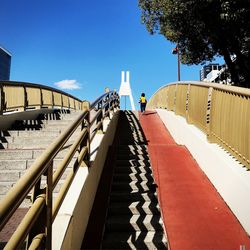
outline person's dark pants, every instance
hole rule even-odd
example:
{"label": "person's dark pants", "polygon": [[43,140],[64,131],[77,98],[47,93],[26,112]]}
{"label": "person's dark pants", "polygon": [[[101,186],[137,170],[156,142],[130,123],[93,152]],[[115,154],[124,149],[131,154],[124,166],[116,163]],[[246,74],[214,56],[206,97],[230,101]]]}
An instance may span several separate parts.
{"label": "person's dark pants", "polygon": [[146,103],[141,103],[140,108],[141,106],[141,112],[144,112],[146,107]]}

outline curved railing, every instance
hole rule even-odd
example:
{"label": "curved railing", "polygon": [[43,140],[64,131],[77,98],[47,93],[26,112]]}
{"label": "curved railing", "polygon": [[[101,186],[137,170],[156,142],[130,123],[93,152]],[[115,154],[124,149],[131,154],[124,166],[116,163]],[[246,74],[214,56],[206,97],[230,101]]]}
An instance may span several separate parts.
{"label": "curved railing", "polygon": [[[2,229],[20,205],[31,190],[33,190],[33,204],[30,208],[15,232],[10,239],[4,249],[16,249],[21,247],[26,238],[28,239],[26,243],[29,249],[38,249],[40,245],[47,249],[51,249],[51,240],[52,224],[55,218],[72,181],[79,167],[89,167],[90,161],[90,142],[98,131],[103,129],[103,121],[119,108],[119,96],[114,92],[107,92],[90,105],[88,102],[81,103],[82,111],[77,119],[51,144],[33,164],[11,190],[7,194],[0,203],[0,230]],[[53,161],[56,156],[65,145],[79,126],[81,131],[70,147],[67,153],[55,171],[53,171]],[[77,159],[74,163],[74,167],[68,175],[56,198],[52,203],[53,190],[59,181],[76,152],[77,152]],[[47,91],[52,91],[52,95],[59,93],[64,96],[64,93],[50,89]],[[42,176],[46,176],[46,184],[41,186]],[[61,107],[65,107],[62,99]],[[54,102],[57,106],[60,103]],[[65,96],[71,97],[65,93]],[[17,106],[21,106],[21,102]],[[80,101],[74,98],[75,101]]]}
{"label": "curved railing", "polygon": [[66,108],[78,110],[81,110],[82,101],[79,99],[62,91],[46,86],[37,84],[20,82],[8,81],[0,81],[0,115],[7,112],[18,111],[24,111],[32,109],[49,108],[56,108],[54,107],[62,108]]}
{"label": "curved railing", "polygon": [[179,82],[177,83],[171,83],[160,88],[150,99],[147,106],[148,109],[159,108],[164,108],[174,112],[186,118],[187,122],[195,125],[208,135],[206,136],[210,142],[215,142],[222,146],[244,165],[249,169],[250,169],[250,93],[250,89],[210,83],[210,84],[202,82]]}

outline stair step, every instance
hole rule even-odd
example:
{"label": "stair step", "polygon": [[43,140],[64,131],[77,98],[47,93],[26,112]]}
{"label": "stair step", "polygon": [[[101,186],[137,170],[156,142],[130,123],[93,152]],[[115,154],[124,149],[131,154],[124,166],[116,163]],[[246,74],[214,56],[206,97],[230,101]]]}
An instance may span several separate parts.
{"label": "stair step", "polygon": [[116,173],[115,175],[114,173],[113,180],[114,182],[118,181],[121,182],[138,181],[154,181],[153,177],[151,173],[132,173],[128,174],[126,173],[124,174],[120,173]]}
{"label": "stair step", "polygon": [[118,151],[117,158],[118,161],[123,160],[127,161],[132,160],[147,160],[148,162],[149,158],[148,154],[140,154],[136,155],[131,153],[125,153],[127,152],[123,153],[119,152]]}
{"label": "stair step", "polygon": [[4,160],[24,159],[32,159],[33,157],[33,151],[31,150],[0,150],[0,159],[1,161]]}
{"label": "stair step", "polygon": [[68,122],[65,124],[57,123],[59,124],[53,123],[48,123],[43,125],[43,128],[47,130],[48,129],[55,129],[55,130],[59,129],[57,130],[62,129],[66,129],[70,124],[70,122]]}
{"label": "stair step", "polygon": [[10,170],[5,170],[3,171],[2,169],[0,176],[0,182],[15,182],[19,180],[21,175],[20,171]]}
{"label": "stair step", "polygon": [[126,154],[141,155],[148,155],[148,151],[145,149],[135,149],[131,148],[133,149],[127,148],[118,148],[118,154]]}
{"label": "stair step", "polygon": [[130,215],[126,214],[121,216],[117,215],[108,217],[105,226],[105,230],[108,231],[118,232],[119,231],[130,231],[128,232],[135,231],[142,231],[140,232],[147,231],[152,231],[163,232],[163,223],[160,215]]}
{"label": "stair step", "polygon": [[67,126],[71,123],[70,122],[74,120],[75,119],[70,120],[62,119],[58,120],[47,120],[43,122],[46,126],[49,125],[54,125],[52,126],[56,125],[63,126]]}
{"label": "stair step", "polygon": [[[0,165],[0,170],[24,170],[27,168],[27,164],[26,160],[1,160]],[[1,174],[1,171],[0,172]]]}
{"label": "stair step", "polygon": [[39,145],[36,141],[36,143],[28,143],[24,141],[16,142],[8,144],[8,149],[27,149],[42,148],[44,149],[54,141],[49,139],[48,140],[40,141],[39,140]]}
{"label": "stair step", "polygon": [[116,167],[129,166],[135,166],[133,167],[142,166],[149,166],[151,165],[149,161],[149,159],[125,159],[127,160],[123,159],[123,160],[118,159],[117,161],[116,159]]}
{"label": "stair step", "polygon": [[157,195],[156,193],[150,192],[141,193],[139,192],[115,192],[113,191],[110,196],[110,202],[123,202],[128,201],[133,202],[140,201],[157,202],[158,202]]}
{"label": "stair step", "polygon": [[39,130],[25,130],[21,131],[7,131],[9,132],[9,136],[16,137],[33,137],[36,136],[34,137],[46,136],[44,135],[51,137],[56,137],[61,133],[57,130],[53,131]]}
{"label": "stair step", "polygon": [[140,167],[136,166],[136,167],[127,166],[121,167],[116,166],[114,171],[116,175],[117,174],[125,174],[125,173],[129,174],[133,173],[135,174],[148,173],[152,173],[152,170],[149,168],[143,167],[145,166]]}
{"label": "stair step", "polygon": [[147,145],[143,144],[139,145],[133,145],[135,144],[131,145],[126,144],[122,145],[122,144],[118,146],[118,150],[128,150],[126,149],[133,150],[147,150]]}
{"label": "stair step", "polygon": [[159,250],[168,249],[167,242],[167,241],[163,232],[156,232],[151,231],[147,232],[113,232],[109,234],[105,235],[102,244],[102,249],[135,249],[151,249],[151,250],[155,249]]}
{"label": "stair step", "polygon": [[19,144],[23,143],[30,144],[35,144],[35,146],[38,142],[39,140],[39,144],[42,143],[49,143],[57,138],[57,135],[51,136],[47,135],[45,136],[35,135],[37,136],[27,137],[23,137],[19,136],[15,137],[11,137],[13,138],[13,144]]}
{"label": "stair step", "polygon": [[7,181],[5,182],[1,181],[0,184],[0,195],[2,196],[6,195],[6,194],[11,188],[14,184],[12,183],[14,182]]}
{"label": "stair step", "polygon": [[119,191],[119,190],[126,191],[138,191],[142,192],[149,191],[154,191],[155,193],[156,188],[156,184],[153,183],[155,182],[141,181],[131,181],[130,183],[124,182],[113,182],[112,186],[112,190]]}
{"label": "stair step", "polygon": [[141,215],[146,214],[153,215],[151,214],[157,215],[155,214],[160,214],[160,210],[158,202],[140,201],[131,202],[127,201],[129,202],[111,202],[109,206],[109,211],[110,215],[114,215],[119,214],[119,215],[124,214],[132,214],[136,215],[141,214]]}
{"label": "stair step", "polygon": [[[44,149],[28,149],[24,150],[20,149],[8,149],[4,150],[0,150],[0,164],[1,166],[1,161],[10,160],[24,160],[35,159],[41,155],[44,151]],[[69,149],[68,148],[64,148],[57,154],[56,159],[62,159],[65,155]]]}
{"label": "stair step", "polygon": [[[19,142],[9,143],[8,145],[8,149],[44,149],[48,147],[56,138],[46,138],[43,140],[38,139],[33,141],[32,140],[28,141],[24,140],[25,141],[20,140]],[[70,139],[65,145],[64,147],[71,145],[74,143],[74,139]],[[39,140],[39,144],[38,142]]]}

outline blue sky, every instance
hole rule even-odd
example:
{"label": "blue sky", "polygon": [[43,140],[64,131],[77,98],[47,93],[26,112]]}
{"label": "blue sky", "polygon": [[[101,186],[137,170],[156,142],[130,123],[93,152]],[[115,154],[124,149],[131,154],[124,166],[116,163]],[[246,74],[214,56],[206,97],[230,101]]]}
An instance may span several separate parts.
{"label": "blue sky", "polygon": [[[161,86],[177,80],[177,57],[170,52],[176,46],[169,42],[161,35],[150,35],[140,20],[141,13],[136,0],[102,0],[96,1],[82,0],[1,0],[0,19],[1,26],[0,39],[0,44],[12,53],[11,80],[37,83],[54,87],[59,87],[55,83],[62,82],[78,89],[64,89],[62,90],[82,99],[92,101],[102,94],[106,86],[112,89],[119,89],[121,78],[121,70],[130,71],[130,83],[134,99],[136,104],[141,92],[145,92],[148,99]],[[199,71],[202,66],[187,66],[181,65],[181,80],[199,80]]]}

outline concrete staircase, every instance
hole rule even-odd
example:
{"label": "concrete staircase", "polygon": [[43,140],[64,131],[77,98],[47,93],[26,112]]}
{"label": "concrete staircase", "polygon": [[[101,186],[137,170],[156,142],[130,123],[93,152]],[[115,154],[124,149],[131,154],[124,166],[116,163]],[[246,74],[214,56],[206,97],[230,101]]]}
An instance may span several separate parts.
{"label": "concrete staircase", "polygon": [[[20,120],[15,122],[9,130],[5,131],[1,131],[0,138],[0,201],[8,191],[20,178],[33,163],[38,156],[59,136],[61,132],[65,130],[69,124],[79,116],[79,112],[72,111],[70,112],[65,110],[61,111],[58,110],[53,113],[40,115],[36,120]],[[69,147],[73,142],[77,132],[76,132],[56,157],[53,163],[53,169],[55,170],[57,165],[63,158]],[[22,207],[26,207],[30,205],[30,195],[21,206]],[[55,197],[59,190],[63,180],[62,180],[55,189]],[[73,165],[73,163],[69,165],[69,170]]]}
{"label": "concrete staircase", "polygon": [[157,197],[156,188],[153,177],[145,139],[135,115],[130,111],[121,112],[121,114],[118,131],[118,145],[116,152],[113,180],[112,182],[104,233],[101,248],[104,249],[168,249],[167,240],[164,233],[163,223]]}

